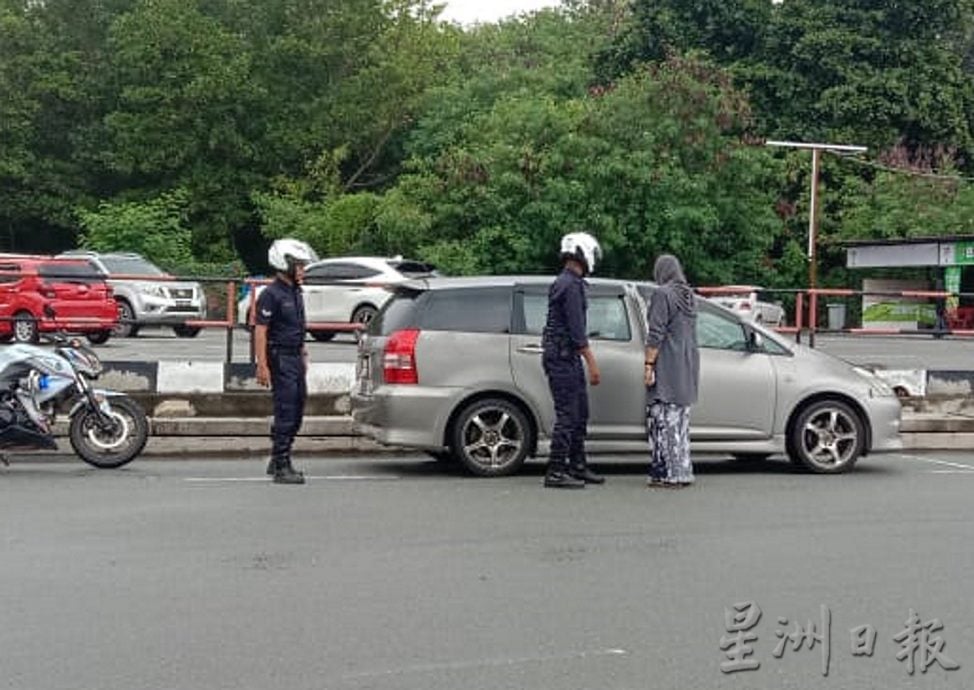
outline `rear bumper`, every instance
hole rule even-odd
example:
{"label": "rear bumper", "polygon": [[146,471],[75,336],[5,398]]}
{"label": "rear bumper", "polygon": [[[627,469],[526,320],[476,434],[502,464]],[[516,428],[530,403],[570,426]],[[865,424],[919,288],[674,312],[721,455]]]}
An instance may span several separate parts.
{"label": "rear bumper", "polygon": [[370,395],[352,394],[352,417],[358,432],[380,444],[425,450],[434,450],[443,448],[445,444],[445,432],[449,416],[463,390],[458,388],[436,388],[408,385],[383,385]]}

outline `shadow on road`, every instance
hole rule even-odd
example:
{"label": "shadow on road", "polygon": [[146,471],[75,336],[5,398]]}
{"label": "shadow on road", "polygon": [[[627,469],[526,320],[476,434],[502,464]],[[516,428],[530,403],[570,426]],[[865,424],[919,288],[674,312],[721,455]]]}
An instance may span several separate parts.
{"label": "shadow on road", "polygon": [[[829,475],[815,475],[795,466],[785,458],[760,461],[708,457],[694,461],[694,472],[701,476],[761,474],[766,475],[796,475],[827,478]],[[476,479],[457,464],[432,460],[409,461],[408,460],[384,462],[372,469],[377,473],[417,478],[422,477],[465,477]],[[591,464],[596,471],[606,476],[641,476],[647,473],[646,460],[634,455],[632,460],[618,460],[600,461],[596,458]],[[850,475],[883,476],[897,474],[897,469],[887,465],[881,465],[875,462],[858,464]],[[546,467],[544,461],[527,462],[517,475],[543,477]]]}

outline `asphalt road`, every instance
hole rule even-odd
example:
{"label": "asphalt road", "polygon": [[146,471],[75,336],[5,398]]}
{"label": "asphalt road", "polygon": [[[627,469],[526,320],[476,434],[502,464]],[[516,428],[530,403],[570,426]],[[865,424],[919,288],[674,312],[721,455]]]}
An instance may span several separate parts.
{"label": "asphalt road", "polygon": [[[919,368],[961,370],[974,369],[974,340],[958,338],[934,339],[927,336],[879,337],[819,335],[815,345],[825,351],[858,364],[878,364],[891,368],[908,369]],[[97,350],[104,360],[220,360],[226,357],[226,331],[205,330],[195,339],[176,338],[169,330],[147,330],[134,339],[113,339]],[[355,362],[355,343],[353,335],[340,334],[330,343],[307,342],[313,359],[320,362]],[[234,361],[249,361],[249,334],[239,330],[234,337],[233,349]]]}
{"label": "asphalt road", "polygon": [[[686,491],[646,490],[639,464],[604,465],[609,484],[575,493],[541,489],[538,464],[519,477],[483,481],[445,473],[418,457],[349,457],[299,461],[312,477],[307,487],[278,487],[267,482],[260,461],[137,461],[121,472],[90,470],[81,463],[21,462],[0,471],[0,687],[12,690],[253,689],[398,690],[784,688],[969,688],[974,686],[974,532],[974,454],[874,457],[845,477],[799,475],[786,463],[698,462],[698,485]],[[721,638],[729,635],[724,610],[738,602],[753,602],[763,614],[751,630],[757,670],[722,673]],[[922,649],[940,651],[939,661],[917,651],[914,676],[896,657],[910,611],[941,624]],[[774,655],[780,637],[801,628],[823,634],[823,606],[830,613],[828,676],[823,676],[823,645]],[[877,632],[872,656],[853,656],[850,630],[868,624]]]}

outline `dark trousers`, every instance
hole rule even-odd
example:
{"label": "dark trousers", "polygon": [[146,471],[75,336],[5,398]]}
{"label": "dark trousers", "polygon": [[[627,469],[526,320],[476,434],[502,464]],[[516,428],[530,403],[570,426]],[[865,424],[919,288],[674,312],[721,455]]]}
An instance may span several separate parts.
{"label": "dark trousers", "polygon": [[584,445],[589,415],[588,393],[583,364],[577,356],[566,359],[546,355],[542,360],[554,403],[555,419],[552,435],[549,462],[549,471],[564,471],[569,464],[576,467],[584,466],[586,462]]}
{"label": "dark trousers", "polygon": [[289,458],[294,439],[302,424],[307,393],[305,363],[300,350],[283,350],[270,348],[268,354],[268,363],[270,368],[273,400],[274,418],[271,429],[272,443],[272,457],[277,463]]}

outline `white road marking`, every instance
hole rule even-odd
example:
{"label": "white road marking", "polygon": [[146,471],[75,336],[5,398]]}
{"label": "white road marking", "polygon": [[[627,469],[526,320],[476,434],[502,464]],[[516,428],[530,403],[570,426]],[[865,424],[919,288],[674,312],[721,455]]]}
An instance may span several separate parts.
{"label": "white road marking", "polygon": [[[347,475],[326,475],[322,476],[310,475],[306,475],[306,480],[347,481],[391,481],[401,479],[401,476],[369,476]],[[258,482],[272,482],[271,477],[192,477],[184,478],[184,481],[198,483],[235,483]]]}
{"label": "white road marking", "polygon": [[623,649],[602,649],[569,654],[513,658],[504,658],[431,663],[410,665],[395,669],[372,671],[343,675],[342,680],[348,680],[396,676],[413,673],[430,673],[444,671],[460,671],[481,668],[491,668],[553,662],[560,662],[598,657],[621,656],[628,655],[630,651]]}
{"label": "white road marking", "polygon": [[899,454],[896,456],[911,461],[921,461],[945,467],[952,468],[947,470],[932,470],[926,473],[935,474],[974,474],[974,466],[926,457],[917,455]]}

